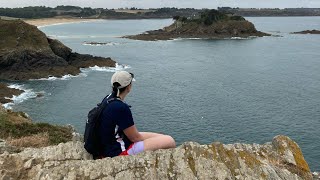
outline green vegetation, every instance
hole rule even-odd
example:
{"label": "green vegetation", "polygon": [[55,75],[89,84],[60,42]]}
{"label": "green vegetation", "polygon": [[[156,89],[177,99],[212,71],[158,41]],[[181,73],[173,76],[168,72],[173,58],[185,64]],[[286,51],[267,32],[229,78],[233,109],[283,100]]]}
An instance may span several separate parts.
{"label": "green vegetation", "polygon": [[[67,142],[71,140],[72,138],[72,133],[70,128],[61,126],[51,125],[47,123],[31,123],[30,121],[26,121],[26,120],[21,122],[21,118],[24,118],[18,116],[18,113],[7,113],[3,111],[0,111],[0,138],[3,139],[17,139],[25,137],[37,135],[42,134],[47,134],[48,136],[48,144],[45,145],[54,145],[58,144],[62,142]],[[17,122],[17,119],[20,119],[19,122]]]}
{"label": "green vegetation", "polygon": [[262,17],[269,16],[319,16],[320,14],[320,8],[286,8],[282,9],[276,8],[240,8],[222,7],[218,7],[218,10],[221,11],[239,15],[244,16],[257,16],[255,17],[264,16]]}
{"label": "green vegetation", "polygon": [[124,12],[117,12],[113,10],[105,10],[101,12],[99,16],[102,17],[114,17],[118,16],[119,17],[131,15],[129,16],[136,16],[135,14],[131,14]]}
{"label": "green vegetation", "polygon": [[3,16],[13,17],[20,18],[48,18],[56,16],[56,13],[51,11],[52,8],[41,6],[36,6],[34,7],[15,8],[0,8],[0,15]]}
{"label": "green vegetation", "polygon": [[[191,8],[173,8],[168,7],[153,9],[139,9],[134,7],[128,8],[123,9],[123,7],[117,10],[129,10],[126,12],[119,12],[115,9],[97,8],[84,7],[84,8],[76,6],[58,6],[54,8],[42,6],[33,6],[35,7],[13,8],[0,8],[0,16],[5,16],[17,18],[48,18],[58,16],[76,17],[99,18],[129,19],[150,18],[169,18],[174,16],[178,16],[193,17],[199,13],[205,11],[209,12],[209,14],[205,15],[207,18],[206,24],[210,24],[221,18],[223,19],[225,18],[223,14],[234,15],[232,14],[242,15],[234,19],[236,20],[242,16],[320,16],[320,8],[290,8],[280,9],[276,8],[272,9],[268,9],[264,8],[260,9],[250,8],[252,9],[243,8],[245,9],[240,8],[220,7],[216,10],[203,10]],[[141,10],[140,12],[130,13],[129,11],[135,11],[137,10]],[[218,16],[222,15],[222,17]]]}
{"label": "green vegetation", "polygon": [[0,38],[2,42],[0,45],[0,52],[5,49],[16,48],[16,49],[25,47],[30,49],[34,48],[38,49],[42,49],[45,47],[49,47],[47,39],[45,34],[38,30],[36,27],[28,25],[28,24],[20,20],[1,20],[0,18]]}
{"label": "green vegetation", "polygon": [[179,20],[180,18],[180,16],[173,16],[173,20]]}
{"label": "green vegetation", "polygon": [[211,10],[206,10],[200,13],[200,15],[195,15],[191,17],[188,18],[179,16],[174,16],[173,19],[177,21],[180,21],[184,23],[191,22],[196,22],[199,24],[203,24],[209,26],[213,24],[214,23],[222,21],[228,21],[232,20],[235,21],[243,21],[246,19],[241,16],[234,16],[233,14],[229,14],[213,9]]}
{"label": "green vegetation", "polygon": [[61,15],[71,16],[80,17],[87,17],[91,16],[96,15],[98,14],[98,10],[87,7],[83,8],[75,6],[57,6],[56,8],[52,8],[43,6],[36,6],[34,7],[14,8],[0,8],[0,16],[5,16],[19,18],[49,18]]}
{"label": "green vegetation", "polygon": [[190,8],[183,9],[173,8],[168,8],[150,9],[145,11],[141,11],[136,13],[129,12],[139,10],[135,7],[127,8],[128,12],[117,12],[117,10],[113,9],[96,8],[84,7],[84,8],[76,6],[58,6],[54,8],[42,6],[34,6],[36,7],[12,8],[0,8],[0,16],[4,16],[16,18],[48,18],[58,16],[76,17],[93,18],[101,18],[128,19],[151,18],[169,18],[176,15],[189,17],[196,13],[200,12],[201,10],[194,9]]}
{"label": "green vegetation", "polygon": [[241,21],[245,20],[246,19],[241,16],[232,16],[231,15],[230,20]]}
{"label": "green vegetation", "polygon": [[197,9],[191,8],[180,9],[178,8],[171,8],[165,7],[167,8],[163,8],[155,9],[155,11],[146,12],[144,15],[150,17],[166,17],[181,16],[190,17],[202,11]]}
{"label": "green vegetation", "polygon": [[228,20],[228,16],[224,13],[222,13],[216,10],[208,10],[206,11],[202,13],[201,12],[201,16],[200,21],[204,23],[206,25],[210,25],[214,23],[215,22],[216,22],[224,20]]}
{"label": "green vegetation", "polygon": [[77,10],[81,11],[83,9],[81,7],[75,6],[70,6],[66,5],[68,6],[60,5],[62,6],[58,6],[54,9],[58,10],[62,10],[67,11]]}

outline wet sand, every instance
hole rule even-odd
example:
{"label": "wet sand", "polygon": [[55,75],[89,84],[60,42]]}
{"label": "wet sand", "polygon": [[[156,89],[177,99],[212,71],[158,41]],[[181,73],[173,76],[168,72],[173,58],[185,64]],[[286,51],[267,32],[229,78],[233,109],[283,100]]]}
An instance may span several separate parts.
{"label": "wet sand", "polygon": [[81,22],[96,21],[99,19],[89,19],[71,18],[44,18],[40,19],[25,19],[24,21],[29,24],[37,26],[37,27],[46,26],[60,24],[74,23]]}

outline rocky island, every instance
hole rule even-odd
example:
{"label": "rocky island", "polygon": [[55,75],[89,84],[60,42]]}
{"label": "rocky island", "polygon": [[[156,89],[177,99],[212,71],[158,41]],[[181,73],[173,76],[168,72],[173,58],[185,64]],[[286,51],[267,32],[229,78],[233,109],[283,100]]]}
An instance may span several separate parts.
{"label": "rocky island", "polygon": [[292,33],[294,34],[320,34],[320,30],[304,30],[306,31],[294,32]]}
{"label": "rocky island", "polygon": [[50,76],[60,77],[67,74],[76,75],[80,73],[80,68],[98,65],[99,66],[115,67],[115,62],[111,58],[95,57],[91,55],[85,55],[76,53],[57,40],[49,38],[35,26],[26,23],[20,20],[0,20],[0,75],[0,79],[5,80],[23,80],[43,78]]}
{"label": "rocky island", "polygon": [[139,40],[155,41],[156,40],[167,40],[179,38],[195,38],[216,39],[220,39],[236,37],[240,37],[245,38],[253,36],[261,37],[264,36],[270,36],[270,34],[264,33],[256,30],[255,26],[250,22],[244,19],[243,17],[225,13],[218,11],[213,9],[202,12],[198,15],[195,15],[191,17],[185,17],[175,16],[174,18],[175,22],[171,25],[158,30],[148,31],[142,34],[134,35],[124,36],[124,38]]}

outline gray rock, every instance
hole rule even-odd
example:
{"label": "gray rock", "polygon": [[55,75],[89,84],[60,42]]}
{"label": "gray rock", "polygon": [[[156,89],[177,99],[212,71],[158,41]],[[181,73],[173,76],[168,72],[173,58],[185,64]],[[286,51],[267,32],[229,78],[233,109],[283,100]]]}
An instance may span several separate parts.
{"label": "gray rock", "polygon": [[9,153],[16,153],[21,151],[20,148],[12,146],[7,144],[5,140],[0,139],[0,154],[2,154],[6,152]]}
{"label": "gray rock", "polygon": [[235,144],[224,145],[220,143],[213,143],[209,145],[202,145],[192,142],[185,143],[177,148],[164,150],[150,151],[133,156],[124,156],[94,160],[83,148],[83,142],[75,141],[38,149],[34,148],[26,148],[21,153],[9,154],[7,153],[0,155],[0,175],[1,179],[95,179],[182,179],[216,179],[220,180],[231,179],[253,179],[272,179],[305,180],[312,179],[312,174],[302,155],[301,151],[297,144],[287,137],[283,136],[278,136],[273,139],[272,143],[267,143],[263,145]]}
{"label": "gray rock", "polygon": [[320,180],[320,172],[313,172],[312,175],[313,175],[313,179],[316,180]]}

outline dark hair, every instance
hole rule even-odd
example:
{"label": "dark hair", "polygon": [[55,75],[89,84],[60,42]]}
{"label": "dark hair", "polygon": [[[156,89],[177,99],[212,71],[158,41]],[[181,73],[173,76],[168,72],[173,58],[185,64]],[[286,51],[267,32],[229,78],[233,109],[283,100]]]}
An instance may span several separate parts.
{"label": "dark hair", "polygon": [[[118,87],[121,86],[118,82],[114,82],[116,83],[113,83],[112,92],[113,97],[116,97],[117,95]],[[121,88],[120,87],[119,92],[120,94],[125,91],[125,90],[127,87],[128,86]],[[131,84],[130,82],[129,86]]]}

